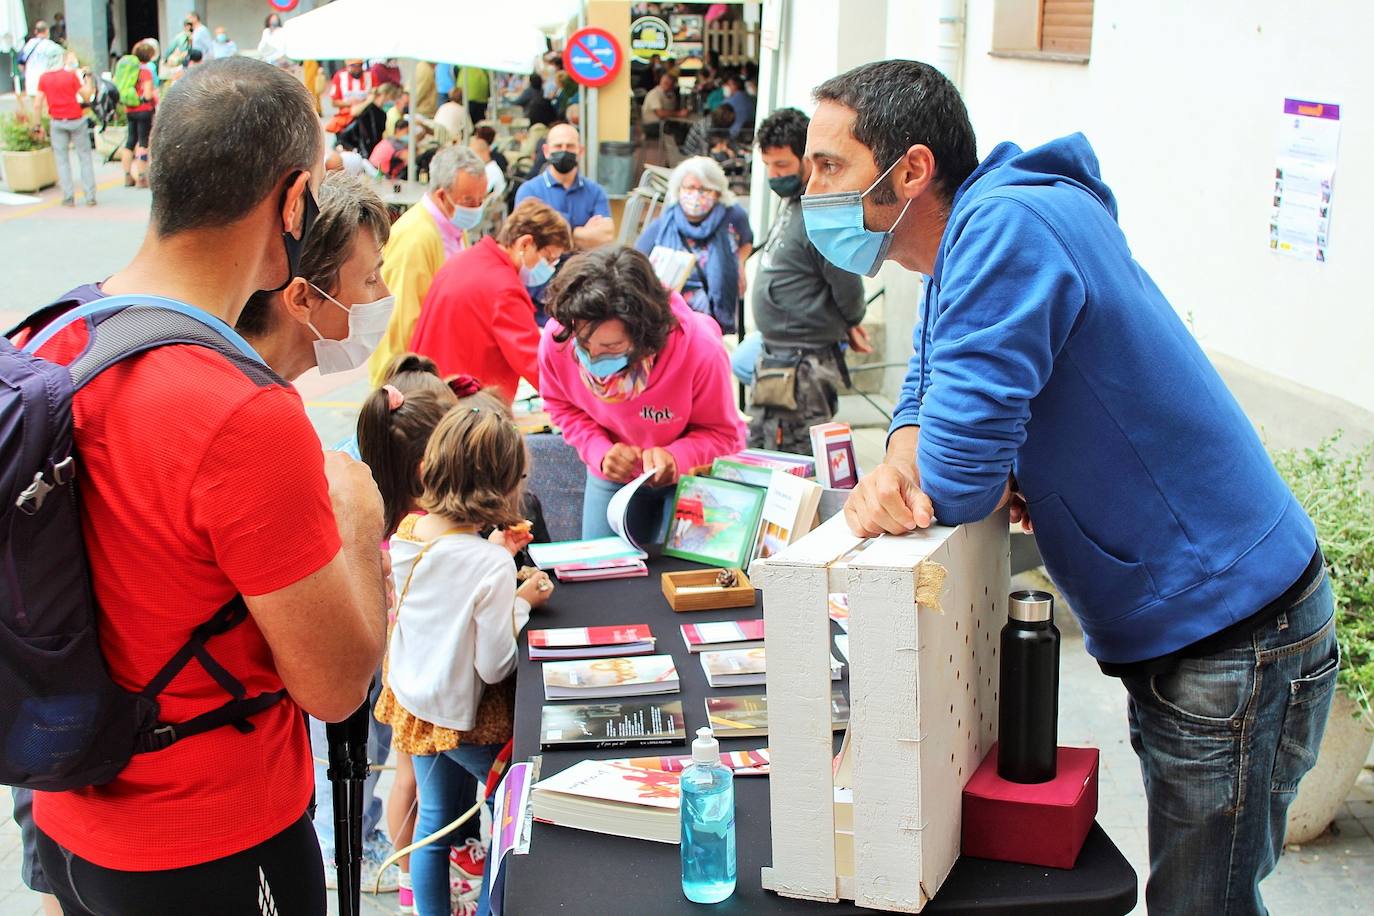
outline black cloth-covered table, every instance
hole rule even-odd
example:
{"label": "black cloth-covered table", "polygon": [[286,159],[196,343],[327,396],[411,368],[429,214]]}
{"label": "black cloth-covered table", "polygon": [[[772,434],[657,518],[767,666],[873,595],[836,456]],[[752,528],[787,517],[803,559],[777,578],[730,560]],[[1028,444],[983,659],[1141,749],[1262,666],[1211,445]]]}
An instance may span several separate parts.
{"label": "black cloth-covered table", "polygon": [[[712,912],[730,916],[770,913],[839,915],[876,912],[844,900],[834,905],[784,898],[762,889],[760,868],[771,863],[768,780],[760,776],[735,778],[738,882],[734,896],[710,908],[689,902],[681,893],[679,847],[535,823],[528,855],[508,857],[504,912],[513,916],[663,916]],[[1033,914],[1126,914],[1136,905],[1136,873],[1099,826],[1094,825],[1075,868],[1068,871],[961,857],[926,913]],[[649,577],[599,582],[561,583],[547,606],[533,613],[529,628],[647,623],[657,640],[656,651],[674,656],[682,692],[661,699],[682,699],[689,736],[707,722],[703,699],[708,695],[760,693],[764,687],[709,688],[698,658],[687,651],[678,630],[679,624],[760,617],[762,606],[675,614],[661,593],[661,572],[702,567],[696,564],[666,558],[649,561]],[[514,761],[542,754],[541,779],[590,756],[602,759],[690,753],[688,746],[587,751],[539,751],[540,715],[544,702],[540,662],[530,662],[523,634],[519,654]],[[721,742],[723,751],[754,749],[768,745],[766,737]]]}

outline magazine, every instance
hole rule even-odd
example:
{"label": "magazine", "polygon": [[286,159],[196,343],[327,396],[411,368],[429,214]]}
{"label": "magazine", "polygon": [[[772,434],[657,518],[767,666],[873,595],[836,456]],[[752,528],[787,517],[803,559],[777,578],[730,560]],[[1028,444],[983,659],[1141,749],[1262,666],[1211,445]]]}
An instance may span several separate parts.
{"label": "magazine", "polygon": [[593,658],[608,656],[648,654],[653,652],[655,641],[647,624],[634,625],[561,628],[532,630],[527,633],[530,660]]}
{"label": "magazine", "polygon": [[546,699],[593,699],[679,692],[679,679],[671,656],[659,654],[650,656],[605,658],[545,663],[542,671]]}
{"label": "magazine", "polygon": [[541,718],[541,750],[554,750],[574,748],[593,749],[677,745],[686,744],[686,734],[681,700],[659,703],[650,701],[620,701],[593,704],[549,705],[543,708]]}
{"label": "magazine", "polygon": [[531,791],[531,804],[534,818],[548,823],[608,834],[668,843],[678,843],[680,839],[679,809],[680,801],[679,774],[665,770],[640,768],[623,761],[583,760],[561,772],[535,783]]}

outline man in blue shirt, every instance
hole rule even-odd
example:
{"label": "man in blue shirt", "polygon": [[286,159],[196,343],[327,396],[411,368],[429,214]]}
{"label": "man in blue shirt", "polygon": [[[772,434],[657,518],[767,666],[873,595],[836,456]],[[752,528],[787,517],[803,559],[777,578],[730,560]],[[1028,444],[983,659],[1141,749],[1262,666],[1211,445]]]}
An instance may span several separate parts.
{"label": "man in blue shirt", "polygon": [[911,60],[867,64],[820,85],[806,142],[812,175],[801,203],[808,236],[823,256],[849,272],[874,275],[886,258],[923,274],[925,291],[909,371],[894,417],[884,462],[856,486],[845,510],[851,529],[863,536],[975,521],[1010,503],[1012,519],[1033,528],[1046,568],[1082,624],[1087,650],[1127,689],[1130,736],[1143,770],[1151,866],[1145,901],[1151,914],[1196,913],[1264,914],[1258,883],[1273,869],[1282,848],[1287,809],[1320,744],[1338,669],[1332,595],[1312,522],[1276,472],[1252,425],[1170,303],[1131,254],[1094,152],[1080,133],[1026,151],[1004,142],[977,161],[975,136],[956,88],[935,68]]}
{"label": "man in blue shirt", "polygon": [[550,129],[545,140],[545,154],[548,163],[544,170],[521,185],[515,197],[516,204],[530,197],[539,199],[560,213],[568,222],[572,230],[575,247],[579,250],[588,250],[612,242],[616,226],[611,218],[608,198],[603,188],[595,182],[581,176],[578,162],[582,149],[577,129],[570,124],[559,124]]}
{"label": "man in blue shirt", "polygon": [[451,92],[456,87],[456,72],[455,65],[451,63],[435,63],[435,87],[437,98],[441,100],[447,100]]}
{"label": "man in blue shirt", "polygon": [[756,113],[757,102],[756,97],[747,92],[745,82],[739,74],[732,74],[725,80],[724,93],[725,97],[722,104],[731,107],[736,114],[730,130],[730,138],[735,138],[746,128],[753,130]]}

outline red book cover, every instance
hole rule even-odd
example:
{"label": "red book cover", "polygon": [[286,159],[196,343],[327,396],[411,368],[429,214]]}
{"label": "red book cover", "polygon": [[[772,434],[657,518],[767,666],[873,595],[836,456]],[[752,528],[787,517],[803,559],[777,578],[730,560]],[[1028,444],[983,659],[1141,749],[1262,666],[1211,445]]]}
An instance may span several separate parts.
{"label": "red book cover", "polygon": [[764,637],[764,622],[762,618],[755,619],[682,625],[681,628],[684,639],[690,649],[705,644],[723,644],[750,641],[761,641]]}
{"label": "red book cover", "polygon": [[528,633],[529,646],[543,648],[563,648],[567,647],[616,645],[634,643],[653,640],[650,629],[645,623],[633,625],[584,627],[533,630]]}

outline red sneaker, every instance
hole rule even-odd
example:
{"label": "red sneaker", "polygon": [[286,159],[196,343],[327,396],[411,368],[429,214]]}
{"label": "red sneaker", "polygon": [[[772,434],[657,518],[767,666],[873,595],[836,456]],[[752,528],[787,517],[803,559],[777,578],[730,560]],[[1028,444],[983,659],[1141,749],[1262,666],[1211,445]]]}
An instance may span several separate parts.
{"label": "red sneaker", "polygon": [[480,879],[484,873],[486,853],[486,847],[478,840],[474,838],[468,838],[464,846],[452,847],[450,851],[450,860],[451,866],[455,867],[466,877],[473,880]]}

